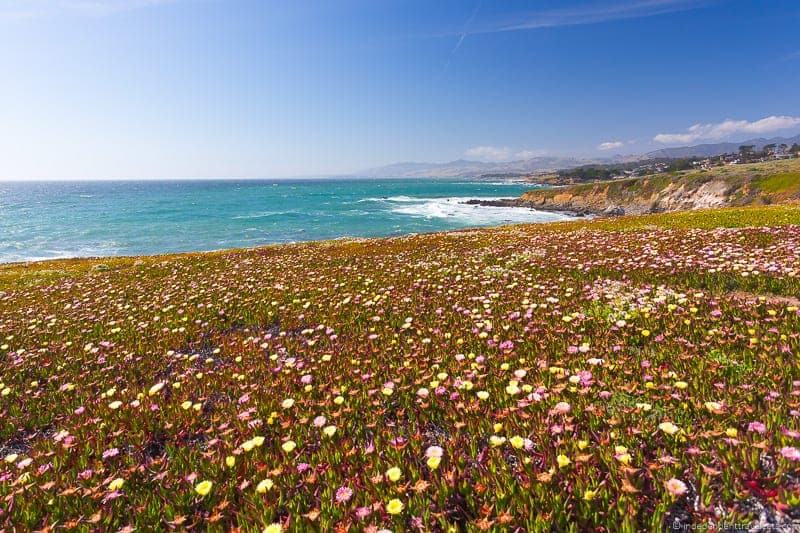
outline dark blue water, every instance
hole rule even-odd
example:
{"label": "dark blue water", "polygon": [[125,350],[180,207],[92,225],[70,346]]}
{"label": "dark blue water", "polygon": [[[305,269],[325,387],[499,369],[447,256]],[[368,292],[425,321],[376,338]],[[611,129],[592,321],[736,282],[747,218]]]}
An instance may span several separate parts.
{"label": "dark blue water", "polygon": [[350,236],[384,236],[517,222],[539,222],[562,219],[562,215],[517,208],[494,208],[463,205],[465,199],[518,196],[531,186],[513,183],[434,179],[362,180],[327,179],[323,180],[204,180],[80,182],[0,182],[0,262],[81,256],[132,255],[256,246],[262,244],[336,238]]}

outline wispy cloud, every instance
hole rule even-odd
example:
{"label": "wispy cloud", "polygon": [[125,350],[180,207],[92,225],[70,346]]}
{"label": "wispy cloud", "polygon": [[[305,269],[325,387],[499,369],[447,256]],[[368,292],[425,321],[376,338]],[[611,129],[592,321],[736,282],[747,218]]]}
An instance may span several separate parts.
{"label": "wispy cloud", "polygon": [[739,120],[733,120],[729,119],[715,124],[695,124],[682,133],[661,133],[652,138],[656,142],[664,144],[689,143],[704,140],[720,140],[735,134],[745,133],[750,134],[762,134],[800,126],[800,117],[784,116],[770,116],[755,121]]}
{"label": "wispy cloud", "polygon": [[467,149],[464,153],[464,157],[475,160],[491,162],[497,162],[517,160],[528,159],[541,156],[546,153],[539,150],[531,150],[527,149],[521,150],[514,150],[508,147],[501,147],[486,145],[482,145]]}
{"label": "wispy cloud", "polygon": [[642,18],[701,8],[721,0],[631,0],[617,3],[601,2],[594,2],[575,7],[511,13],[504,16],[484,21],[469,31],[470,34],[530,30],[568,26],[595,24],[618,20]]}
{"label": "wispy cloud", "polygon": [[460,48],[468,33],[469,28],[476,16],[482,5],[482,0],[478,0],[478,1],[470,16],[465,23],[457,41],[455,45],[447,59],[443,68],[443,72],[447,70],[453,58]]}
{"label": "wispy cloud", "polygon": [[600,143],[597,147],[598,150],[606,151],[611,150],[618,149],[624,146],[626,144],[621,141],[608,141]]}
{"label": "wispy cloud", "polygon": [[123,11],[155,6],[180,1],[178,0],[0,0],[0,19],[22,19],[48,15],[71,14],[90,16],[103,16]]}

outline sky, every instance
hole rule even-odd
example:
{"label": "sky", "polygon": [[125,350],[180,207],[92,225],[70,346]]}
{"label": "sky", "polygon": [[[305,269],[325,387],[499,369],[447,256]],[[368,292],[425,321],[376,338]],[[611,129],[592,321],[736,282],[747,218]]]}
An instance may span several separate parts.
{"label": "sky", "polygon": [[670,146],[797,134],[800,128],[800,3],[795,0],[456,0],[0,0],[0,179],[330,176],[403,161],[443,162],[459,158],[497,162],[544,155],[606,156],[640,153]]}

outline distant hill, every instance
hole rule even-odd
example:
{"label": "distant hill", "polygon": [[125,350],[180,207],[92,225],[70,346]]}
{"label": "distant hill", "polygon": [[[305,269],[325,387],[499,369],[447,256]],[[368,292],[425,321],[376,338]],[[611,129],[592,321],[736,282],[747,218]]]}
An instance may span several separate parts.
{"label": "distant hill", "polygon": [[795,143],[800,143],[800,135],[788,138],[778,137],[769,139],[763,138],[750,139],[745,141],[737,142],[728,142],[669,148],[665,148],[647,153],[644,157],[652,159],[665,158],[670,159],[696,157],[711,157],[729,153],[737,153],[741,145],[754,145],[755,149],[759,150],[768,144],[786,144],[790,146]]}
{"label": "distant hill", "polygon": [[699,157],[710,157],[728,153],[737,153],[741,145],[753,145],[758,151],[768,144],[788,144],[800,143],[800,135],[792,137],[760,138],[737,142],[728,142],[659,149],[643,155],[619,155],[608,158],[590,158],[545,156],[506,162],[491,162],[473,161],[461,159],[443,163],[403,162],[364,170],[352,175],[357,177],[378,178],[421,178],[428,177],[473,178],[489,175],[510,175],[523,176],[590,165],[623,165],[628,163],[647,162],[651,160],[663,160]]}
{"label": "distant hill", "polygon": [[571,157],[537,157],[529,159],[507,162],[486,162],[463,160],[457,160],[445,163],[403,162],[365,170],[356,175],[363,177],[406,177],[410,178],[433,177],[455,177],[472,178],[488,174],[513,174],[526,175],[537,172],[576,167],[582,165],[597,163],[607,163],[611,160],[589,159],[583,159]]}

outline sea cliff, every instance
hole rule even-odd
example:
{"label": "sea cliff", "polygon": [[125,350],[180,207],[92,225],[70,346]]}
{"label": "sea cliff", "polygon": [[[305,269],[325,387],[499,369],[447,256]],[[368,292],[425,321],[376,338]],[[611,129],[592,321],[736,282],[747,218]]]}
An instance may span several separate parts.
{"label": "sea cliff", "polygon": [[800,202],[800,159],[786,161],[730,166],[707,170],[652,175],[639,178],[619,179],[562,187],[541,188],[526,192],[520,198],[499,200],[470,202],[483,205],[528,207],[541,210],[560,211],[581,215],[609,215],[642,214],[732,206],[761,205]]}

